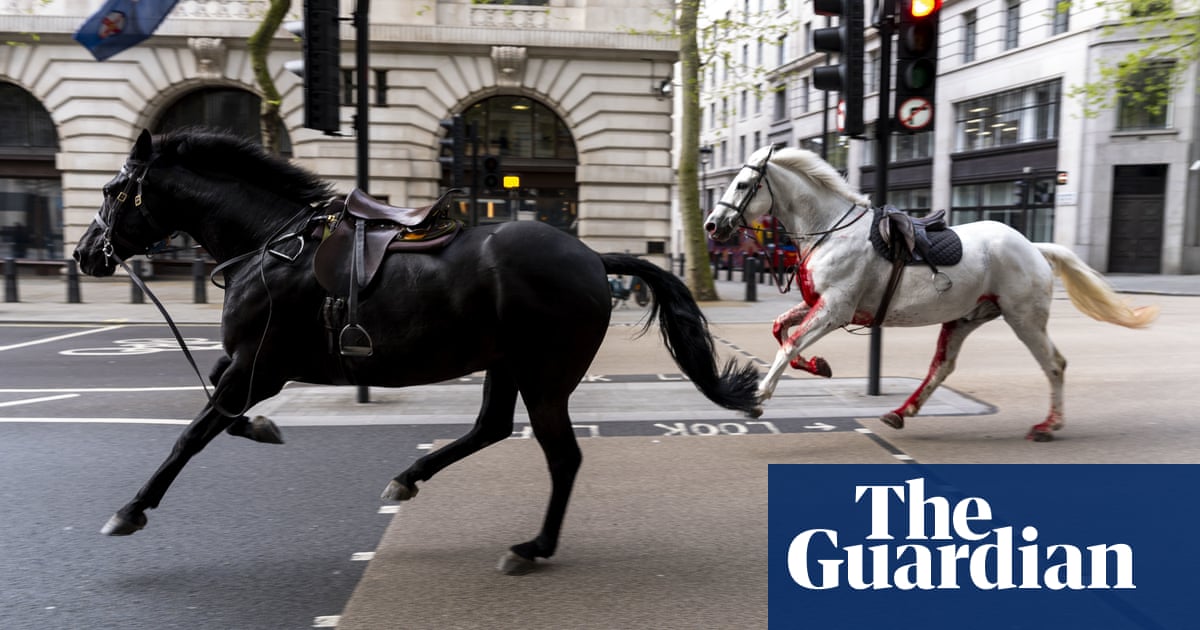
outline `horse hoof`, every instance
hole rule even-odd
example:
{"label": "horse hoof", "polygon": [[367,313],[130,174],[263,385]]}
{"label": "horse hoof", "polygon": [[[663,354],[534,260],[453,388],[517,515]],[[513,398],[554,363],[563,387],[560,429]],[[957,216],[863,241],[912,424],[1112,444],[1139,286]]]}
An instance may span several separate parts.
{"label": "horse hoof", "polygon": [[744,414],[747,418],[754,419],[758,418],[762,416],[764,412],[764,408],[760,405],[745,412]]}
{"label": "horse hoof", "polygon": [[1026,436],[1026,439],[1036,442],[1048,442],[1054,439],[1053,434],[1049,431],[1032,428]]}
{"label": "horse hoof", "polygon": [[509,550],[500,560],[497,566],[497,570],[502,573],[515,576],[524,575],[533,571],[536,567],[536,561],[525,558]]}
{"label": "horse hoof", "polygon": [[250,422],[247,437],[257,442],[272,444],[284,444],[281,432],[275,423],[267,417],[259,415],[254,417]]}
{"label": "horse hoof", "polygon": [[904,417],[894,412],[890,412],[880,417],[880,421],[892,428],[897,429],[903,429],[905,425]]}
{"label": "horse hoof", "polygon": [[404,501],[409,500],[416,496],[419,491],[418,487],[412,486],[412,487],[402,484],[396,480],[392,480],[385,489],[381,495],[381,499],[395,501]]}
{"label": "horse hoof", "polygon": [[130,535],[144,528],[148,522],[146,516],[141,513],[137,513],[134,519],[129,519],[118,513],[112,516],[102,528],[100,532],[105,535],[114,536],[125,536]]}
{"label": "horse hoof", "polygon": [[832,374],[832,371],[830,366],[824,358],[820,357],[814,357],[812,360],[813,373],[818,376],[827,378],[831,378]]}

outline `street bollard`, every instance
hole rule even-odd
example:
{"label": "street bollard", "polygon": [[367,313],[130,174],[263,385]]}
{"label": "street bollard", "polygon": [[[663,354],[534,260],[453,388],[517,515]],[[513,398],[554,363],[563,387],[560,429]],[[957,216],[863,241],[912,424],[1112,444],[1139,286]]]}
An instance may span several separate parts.
{"label": "street bollard", "polygon": [[76,261],[72,259],[66,259],[66,272],[67,288],[66,290],[67,302],[74,304],[82,302],[79,271]]}
{"label": "street bollard", "polygon": [[17,265],[15,259],[10,257],[5,259],[4,264],[5,302],[19,302],[19,298],[17,282]]}
{"label": "street bollard", "polygon": [[734,257],[733,253],[729,252],[726,257],[727,266],[726,269],[726,281],[732,281],[733,277]]}
{"label": "street bollard", "polygon": [[750,302],[757,302],[757,285],[756,281],[758,261],[755,257],[745,256],[743,263],[743,276],[745,280],[745,301]]}
{"label": "street bollard", "polygon": [[201,256],[196,255],[192,263],[193,290],[193,302],[197,304],[202,304],[207,303],[205,272],[205,262]]}
{"label": "street bollard", "polygon": [[679,258],[679,275],[682,277],[686,276],[686,263],[685,265],[686,257],[686,253],[680,253]]}
{"label": "street bollard", "polygon": [[[144,294],[135,281],[131,278],[130,285],[131,289],[130,298],[130,303],[135,304],[142,304],[145,300]],[[143,276],[143,264],[141,260],[134,260],[131,265],[133,274],[140,278]]]}

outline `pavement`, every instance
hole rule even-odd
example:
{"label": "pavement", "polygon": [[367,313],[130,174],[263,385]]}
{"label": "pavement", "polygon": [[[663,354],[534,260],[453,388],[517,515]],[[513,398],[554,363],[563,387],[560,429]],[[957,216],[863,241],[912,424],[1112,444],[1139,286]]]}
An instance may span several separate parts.
{"label": "pavement", "polygon": [[[396,513],[343,614],[315,621],[317,626],[361,630],[392,628],[759,628],[767,626],[766,515],[767,463],[970,463],[1200,461],[1200,435],[1170,431],[1139,432],[1137,448],[1129,448],[1121,413],[1152,417],[1153,408],[1131,402],[1136,398],[1194,408],[1190,375],[1200,370],[1193,326],[1200,289],[1200,276],[1110,275],[1107,280],[1136,303],[1160,303],[1163,315],[1148,331],[1132,331],[1094,322],[1076,312],[1059,292],[1052,308],[1051,335],[1072,363],[1067,389],[1069,416],[1079,419],[1049,445],[1033,445],[1020,438],[1044,414],[1045,383],[1033,361],[1004,325],[989,324],[968,340],[958,370],[903,432],[889,429],[875,418],[900,404],[923,377],[937,334],[936,328],[884,330],[881,395],[866,394],[867,341],[859,336],[835,332],[813,347],[834,366],[835,378],[786,377],[763,417],[752,421],[712,406],[675,375],[678,370],[655,333],[635,335],[645,309],[632,304],[614,309],[612,329],[571,405],[581,438],[584,458],[557,555],[529,576],[500,576],[493,567],[509,545],[531,538],[540,522],[550,484],[538,448],[519,418],[515,436],[457,463],[423,485],[419,498],[387,509]],[[256,408],[285,427],[335,415],[351,424],[398,422],[470,423],[479,404],[478,378],[402,391],[373,389],[371,403],[356,404],[352,389],[294,386]],[[82,279],[80,304],[68,304],[62,278],[20,277],[18,303],[0,303],[0,323],[162,323],[151,301],[131,305],[128,279]],[[720,301],[702,304],[723,356],[764,363],[774,355],[769,323],[799,298],[758,284],[758,301],[747,302],[742,282],[719,280]],[[208,304],[195,304],[191,281],[155,279],[149,283],[178,323],[219,323],[221,290],[207,286]],[[1139,380],[1113,370],[1139,349],[1169,359],[1139,368]],[[651,432],[618,431],[635,423]]]}

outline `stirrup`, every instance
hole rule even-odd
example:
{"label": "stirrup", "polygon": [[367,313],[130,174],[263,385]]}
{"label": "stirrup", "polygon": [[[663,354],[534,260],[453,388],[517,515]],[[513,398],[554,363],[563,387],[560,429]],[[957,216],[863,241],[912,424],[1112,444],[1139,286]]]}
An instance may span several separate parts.
{"label": "stirrup", "polygon": [[[370,357],[373,353],[373,343],[371,337],[361,325],[355,324],[348,324],[340,331],[338,340],[340,355],[350,357]],[[348,342],[347,336],[351,337]]]}

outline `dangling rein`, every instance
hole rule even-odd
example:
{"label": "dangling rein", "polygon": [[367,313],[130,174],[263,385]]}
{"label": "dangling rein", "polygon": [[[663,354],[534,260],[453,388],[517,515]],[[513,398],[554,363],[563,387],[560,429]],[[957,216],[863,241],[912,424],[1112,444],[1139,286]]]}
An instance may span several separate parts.
{"label": "dangling rein", "polygon": [[[835,232],[849,228],[869,212],[871,208],[864,208],[862,212],[848,222],[842,224],[859,204],[852,204],[830,229],[808,233],[794,233],[784,229],[773,230],[790,237],[795,241],[813,237],[819,237],[813,245],[809,247],[797,264],[795,273],[788,274],[786,285],[784,281],[784,272],[778,269],[778,265],[772,264],[770,274],[777,289],[782,295],[790,292],[792,285],[799,271],[819,246]],[[754,241],[760,254],[767,259],[765,246],[755,237]],[[762,232],[766,229],[744,226],[738,229],[745,232]],[[776,222],[782,225],[782,221],[778,217],[774,217]]]}

